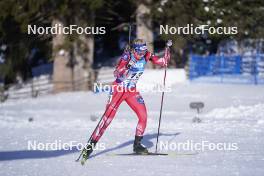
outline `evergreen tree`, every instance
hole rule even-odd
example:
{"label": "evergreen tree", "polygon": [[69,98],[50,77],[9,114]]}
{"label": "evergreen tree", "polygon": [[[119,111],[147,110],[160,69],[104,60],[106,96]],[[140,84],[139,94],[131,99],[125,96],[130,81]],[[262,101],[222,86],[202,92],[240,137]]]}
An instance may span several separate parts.
{"label": "evergreen tree", "polygon": [[[18,74],[22,76],[25,79],[31,76],[30,70],[32,66],[37,63],[37,59],[33,61],[29,59],[32,49],[37,48],[41,52],[42,58],[52,59],[52,49],[56,49],[52,47],[52,36],[48,35],[27,35],[27,29],[28,25],[46,26],[50,26],[54,19],[59,19],[66,25],[73,23],[86,24],[90,22],[93,23],[92,16],[93,11],[102,6],[103,2],[102,0],[92,1],[94,0],[82,0],[78,1],[70,0],[60,0],[56,1],[50,0],[2,0],[0,3],[1,12],[0,10],[0,44],[3,44],[7,46],[7,51],[5,54],[5,63],[0,65],[0,73],[4,78],[6,83],[13,82]],[[59,46],[67,49],[73,48],[73,41],[80,43],[79,37],[75,35],[67,37],[63,43],[63,46]]]}
{"label": "evergreen tree", "polygon": [[254,0],[250,1],[244,0],[235,1],[225,0],[157,0],[153,2],[152,13],[157,29],[160,24],[167,24],[173,26],[186,26],[186,24],[192,24],[196,26],[207,24],[214,27],[221,26],[238,26],[238,35],[180,35],[162,35],[162,39],[173,38],[175,42],[174,48],[174,52],[178,53],[178,57],[174,58],[179,66],[180,65],[187,60],[187,56],[183,61],[184,56],[183,55],[186,49],[190,51],[199,52],[199,42],[204,45],[208,44],[209,50],[216,52],[217,45],[222,40],[231,38],[239,40],[246,38],[263,38],[264,26],[263,20],[264,14],[264,1],[260,0]]}

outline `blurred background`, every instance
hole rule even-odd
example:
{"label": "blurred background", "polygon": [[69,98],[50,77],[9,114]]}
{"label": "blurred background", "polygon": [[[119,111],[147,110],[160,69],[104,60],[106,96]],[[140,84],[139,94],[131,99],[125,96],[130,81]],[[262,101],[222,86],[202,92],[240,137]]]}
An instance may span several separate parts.
{"label": "blurred background", "polygon": [[[36,97],[40,95],[68,91],[92,90],[94,82],[111,82],[113,78],[112,74],[113,68],[128,42],[129,23],[132,27],[132,38],[142,38],[146,40],[150,50],[158,55],[162,55],[166,39],[173,39],[172,57],[169,67],[185,69],[185,74],[190,81],[203,81],[207,82],[259,84],[263,83],[264,71],[264,0],[240,0],[236,1],[222,0],[144,0],[140,1],[128,0],[55,0],[0,0],[0,93],[1,101],[31,96]],[[27,35],[28,25],[51,26],[58,23],[65,27],[74,24],[81,26],[106,26],[106,35],[46,35]],[[238,26],[238,35],[211,35],[207,34],[199,35],[169,35],[159,35],[159,27],[166,24],[173,26],[185,26],[190,23],[196,26],[207,24],[211,26]],[[151,64],[148,68],[155,69]]]}
{"label": "blurred background", "polygon": [[[263,176],[264,146],[264,36],[264,0],[107,0],[0,0],[0,169],[0,175],[6,176],[21,175],[25,176],[92,175],[127,176],[164,175],[169,176],[182,175],[186,176],[201,175]],[[120,106],[115,118],[100,141],[107,149],[95,151],[85,167],[74,161],[80,155],[77,146],[65,149],[58,146],[53,149],[47,145],[85,143],[103,115],[108,97],[106,92],[98,87],[94,88],[94,83],[110,84],[114,79],[113,74],[115,65],[128,43],[130,24],[132,28],[131,39],[140,38],[146,40],[149,50],[161,57],[164,53],[164,47],[167,40],[172,39],[171,57],[166,79],[166,90],[162,115],[160,142],[175,144],[185,144],[190,141],[197,146],[205,141],[215,145],[222,144],[228,148],[233,144],[238,146],[237,150],[206,149],[178,149],[178,145],[171,145],[175,149],[162,150],[159,145],[159,152],[169,153],[169,157],[144,157],[122,156],[132,152],[135,129],[138,119],[130,107],[124,103]],[[143,142],[151,151],[155,151],[158,124],[160,115],[161,95],[160,91],[163,87],[164,70],[154,66],[150,63],[136,86],[144,99],[148,112],[148,123]],[[82,26],[106,27],[106,34],[100,35],[46,35],[27,34],[28,25],[48,27],[56,24],[63,26],[75,25]],[[194,26],[205,25],[216,27],[238,27],[238,35],[211,35],[206,33],[202,35],[159,34],[160,24],[184,28],[188,23]],[[30,142],[40,144],[37,148],[33,149],[28,146]]]}

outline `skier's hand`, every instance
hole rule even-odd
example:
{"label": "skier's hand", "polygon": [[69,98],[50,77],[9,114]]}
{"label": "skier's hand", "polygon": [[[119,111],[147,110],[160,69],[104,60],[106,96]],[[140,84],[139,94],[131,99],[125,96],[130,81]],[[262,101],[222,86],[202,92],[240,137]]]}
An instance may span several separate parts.
{"label": "skier's hand", "polygon": [[115,78],[118,78],[119,74],[118,70],[115,70],[114,73],[113,73]]}
{"label": "skier's hand", "polygon": [[120,78],[121,77],[121,73],[117,70],[115,70],[114,73],[114,77],[116,78]]}
{"label": "skier's hand", "polygon": [[114,72],[114,77],[117,78],[121,78],[125,77],[128,71],[126,68],[121,68],[123,69],[116,69]]}
{"label": "skier's hand", "polygon": [[167,47],[171,47],[173,43],[172,44],[172,40],[168,40],[166,44]]}

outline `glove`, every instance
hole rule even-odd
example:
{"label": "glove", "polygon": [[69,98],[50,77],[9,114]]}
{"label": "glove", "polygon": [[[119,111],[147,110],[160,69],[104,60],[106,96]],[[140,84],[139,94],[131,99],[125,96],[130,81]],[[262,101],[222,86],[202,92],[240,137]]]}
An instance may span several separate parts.
{"label": "glove", "polygon": [[172,46],[173,42],[172,44],[172,40],[168,40],[166,44],[167,48],[168,47]]}
{"label": "glove", "polygon": [[118,79],[120,79],[121,77],[121,79],[125,77],[127,75],[128,69],[127,68],[124,68],[120,69],[116,69],[114,72],[114,77]]}

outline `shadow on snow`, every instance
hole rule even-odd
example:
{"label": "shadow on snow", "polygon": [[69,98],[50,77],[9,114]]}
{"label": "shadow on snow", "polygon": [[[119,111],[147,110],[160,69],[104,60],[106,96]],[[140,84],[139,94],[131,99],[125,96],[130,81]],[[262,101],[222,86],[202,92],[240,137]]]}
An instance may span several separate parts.
{"label": "shadow on snow", "polygon": [[[129,145],[133,145],[134,141],[135,140],[130,140],[128,141],[123,143],[115,147],[107,149],[92,155],[89,157],[91,158],[104,154],[110,152],[123,148],[129,146]],[[148,134],[144,135],[144,137],[142,143],[148,148],[150,148],[154,146],[153,141],[152,143],[151,139],[156,139],[157,135],[157,133],[153,134]],[[170,134],[160,133],[160,136],[172,136],[174,137],[180,134],[181,133],[176,133]],[[131,153],[132,151],[132,146],[131,147]]]}
{"label": "shadow on snow", "polygon": [[[72,150],[46,150],[29,150],[9,151],[0,151],[0,161],[14,160],[29,159],[35,159],[48,158],[57,157],[77,152],[81,152],[76,147],[72,147]],[[99,152],[92,155],[91,156],[90,158],[93,158],[97,156],[123,148],[133,144],[134,140],[130,140],[128,141],[123,143],[116,146]],[[153,134],[146,134],[143,139],[143,144],[148,148],[150,148],[154,146],[153,142],[150,140],[155,139],[156,139],[157,133]],[[169,134],[161,133],[160,136],[174,136],[174,137],[180,134],[180,133]],[[131,152],[132,150],[132,145],[131,147]]]}

